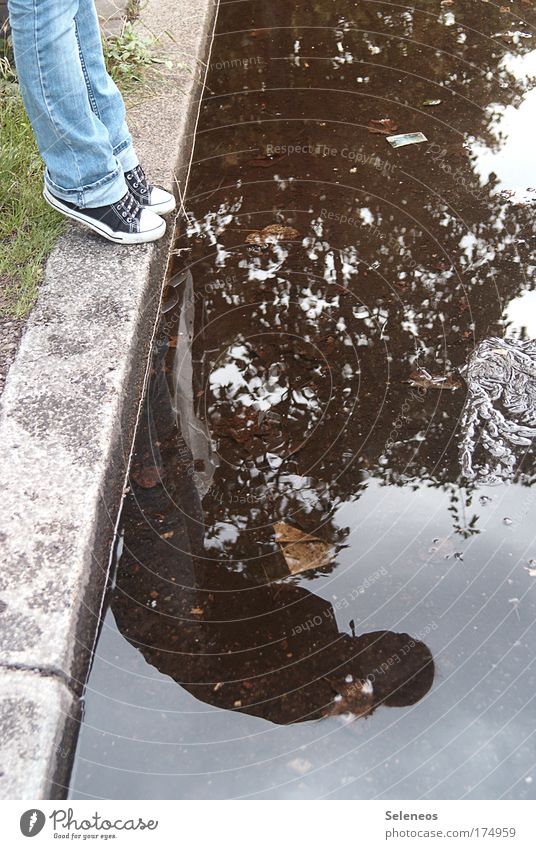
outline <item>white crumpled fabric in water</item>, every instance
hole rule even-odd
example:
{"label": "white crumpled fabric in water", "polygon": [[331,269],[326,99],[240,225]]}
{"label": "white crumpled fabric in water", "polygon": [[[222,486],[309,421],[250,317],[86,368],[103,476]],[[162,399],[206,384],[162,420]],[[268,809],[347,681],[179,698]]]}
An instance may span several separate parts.
{"label": "white crumpled fabric in water", "polygon": [[529,449],[536,434],[536,341],[520,341],[513,339],[490,338],[479,343],[462,372],[468,387],[468,393],[461,419],[462,437],[460,457],[463,475],[470,480],[478,479],[481,483],[491,483],[511,479],[523,452],[518,449]]}

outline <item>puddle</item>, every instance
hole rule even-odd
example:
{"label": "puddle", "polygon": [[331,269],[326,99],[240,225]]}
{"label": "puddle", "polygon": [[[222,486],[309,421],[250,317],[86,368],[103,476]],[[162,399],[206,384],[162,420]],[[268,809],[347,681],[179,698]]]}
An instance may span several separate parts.
{"label": "puddle", "polygon": [[[536,785],[534,731],[536,604],[536,565],[534,463],[530,439],[514,444],[506,482],[463,477],[460,455],[468,389],[459,373],[483,341],[507,335],[521,345],[534,335],[534,117],[530,109],[536,83],[534,14],[529,3],[482,7],[467,0],[405,8],[381,2],[246,2],[223,3],[196,143],[183,235],[179,238],[122,520],[124,546],[86,693],[86,710],[72,779],[71,798],[534,798]],[[385,134],[423,132],[427,141],[392,150]],[[522,427],[535,427],[529,404]],[[517,415],[510,391],[508,413]]]}

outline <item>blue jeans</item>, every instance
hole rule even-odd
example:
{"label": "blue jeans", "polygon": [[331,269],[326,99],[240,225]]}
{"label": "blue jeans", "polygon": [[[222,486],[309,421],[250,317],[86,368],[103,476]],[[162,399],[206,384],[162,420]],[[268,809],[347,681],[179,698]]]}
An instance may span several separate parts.
{"label": "blue jeans", "polygon": [[128,191],[123,172],[133,169],[138,163],[125,118],[125,108],[121,94],[106,71],[96,10],[93,0],[8,0],[8,5],[17,72],[22,96],[46,168],[45,181],[49,190],[59,198],[83,207],[95,207],[117,202]]}

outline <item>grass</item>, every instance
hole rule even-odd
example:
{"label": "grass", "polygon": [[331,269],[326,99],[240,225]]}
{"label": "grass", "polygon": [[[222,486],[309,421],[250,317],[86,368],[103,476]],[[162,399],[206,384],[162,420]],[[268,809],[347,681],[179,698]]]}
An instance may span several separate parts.
{"label": "grass", "polygon": [[[65,219],[48,206],[42,197],[43,165],[20,96],[14,68],[8,57],[0,55],[0,202],[0,315],[18,319],[27,316],[35,301],[46,259],[66,225]],[[148,83],[158,78],[162,67],[171,68],[169,60],[160,58],[155,51],[157,36],[142,36],[135,30],[131,21],[126,20],[119,35],[104,38],[104,51],[108,70],[126,97],[135,92],[144,91]],[[139,5],[137,0],[129,2],[129,16],[135,17]]]}
{"label": "grass", "polygon": [[127,100],[132,94],[146,91],[152,81],[160,79],[162,68],[170,69],[172,65],[171,61],[158,55],[155,48],[159,41],[159,37],[152,35],[145,36],[139,33],[132,21],[126,19],[119,34],[106,37],[103,42],[104,54],[108,71]]}
{"label": "grass", "polygon": [[42,277],[45,259],[64,228],[64,220],[47,205],[42,197],[43,166],[20,97],[14,73],[8,58],[0,56],[0,174],[0,277],[2,284],[0,291],[0,315],[21,319],[29,312],[35,300],[39,283]]}

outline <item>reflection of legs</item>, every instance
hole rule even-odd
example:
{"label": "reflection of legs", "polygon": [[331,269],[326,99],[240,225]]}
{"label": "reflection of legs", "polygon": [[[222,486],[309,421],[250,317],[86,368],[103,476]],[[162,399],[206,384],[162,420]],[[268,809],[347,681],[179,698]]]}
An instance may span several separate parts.
{"label": "reflection of legs", "polygon": [[89,0],[46,0],[8,0],[16,63],[23,99],[42,155],[47,167],[45,180],[49,189],[55,196],[80,206],[97,207],[116,202],[125,195],[126,187],[122,168],[115,156],[108,130],[91,107],[78,44],[76,20],[81,3],[87,4]]}
{"label": "reflection of legs", "polygon": [[94,0],[79,0],[75,23],[81,62],[90,104],[94,113],[107,129],[113,152],[125,172],[135,168],[138,162],[125,118],[126,113],[122,95],[106,70],[98,21]]}
{"label": "reflection of legs", "polygon": [[203,552],[204,524],[202,505],[196,488],[192,483],[190,474],[184,474],[184,469],[191,470],[193,461],[179,428],[172,402],[166,369],[167,344],[155,348],[152,363],[153,367],[136,442],[136,448],[131,471],[132,481],[146,491],[158,488],[162,502],[162,510],[171,522],[174,513],[180,516],[189,538],[188,549],[194,552]]}

